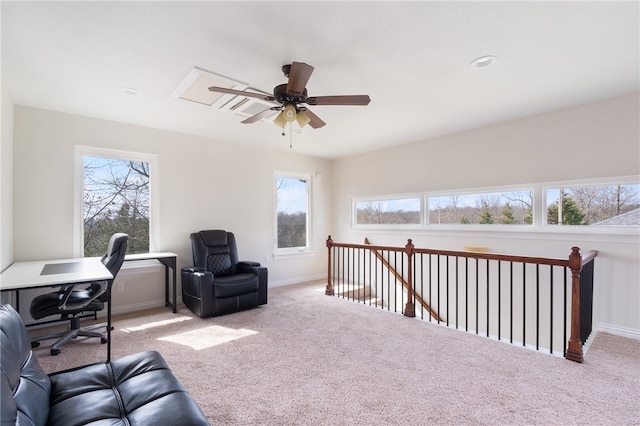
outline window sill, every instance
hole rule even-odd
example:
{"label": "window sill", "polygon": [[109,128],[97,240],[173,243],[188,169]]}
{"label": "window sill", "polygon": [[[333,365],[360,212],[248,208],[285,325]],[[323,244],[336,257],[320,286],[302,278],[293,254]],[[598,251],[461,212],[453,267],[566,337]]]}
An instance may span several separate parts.
{"label": "window sill", "polygon": [[295,258],[310,257],[315,256],[316,252],[310,249],[302,249],[302,250],[279,252],[274,253],[272,257],[274,261],[275,260],[281,260]]}

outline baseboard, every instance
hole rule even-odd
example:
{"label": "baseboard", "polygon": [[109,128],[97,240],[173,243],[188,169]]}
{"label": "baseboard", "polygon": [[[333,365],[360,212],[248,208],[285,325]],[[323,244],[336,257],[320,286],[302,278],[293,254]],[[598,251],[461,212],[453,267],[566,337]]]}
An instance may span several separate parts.
{"label": "baseboard", "polygon": [[[135,304],[112,306],[112,315],[124,314],[129,313],[142,311],[156,308],[165,307],[165,302],[163,298],[159,300],[147,301],[140,303]],[[107,318],[107,309],[102,310],[97,313],[98,318]],[[179,298],[177,301],[178,305],[183,301]],[[169,306],[167,309],[171,309]]]}
{"label": "baseboard", "polygon": [[604,332],[618,336],[623,337],[640,340],[640,330],[610,324],[600,323],[597,327],[597,332]]}
{"label": "baseboard", "polygon": [[321,280],[326,280],[326,274],[320,274],[318,275],[302,277],[297,277],[293,279],[273,281],[269,281],[268,287],[272,288],[273,287],[278,287],[299,284],[304,283]]}
{"label": "baseboard", "polygon": [[[112,313],[113,315],[130,313],[135,312],[157,308],[164,307],[166,302],[162,299],[157,300],[147,301],[135,304],[112,306]],[[294,279],[274,281],[269,281],[268,286],[271,288],[292,285],[321,280],[326,280],[326,273],[314,276],[298,277]],[[106,308],[105,310],[98,312],[98,317],[102,317],[106,318]],[[177,303],[179,307],[182,303],[181,297],[178,297]]]}

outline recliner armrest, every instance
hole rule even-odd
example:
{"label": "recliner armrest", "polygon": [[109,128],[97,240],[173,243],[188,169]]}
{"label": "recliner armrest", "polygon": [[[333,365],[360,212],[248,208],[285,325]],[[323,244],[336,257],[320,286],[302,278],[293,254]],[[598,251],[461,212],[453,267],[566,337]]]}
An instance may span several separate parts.
{"label": "recliner armrest", "polygon": [[204,272],[205,270],[204,268],[200,267],[190,266],[192,267],[184,267],[180,270],[183,272],[192,273],[200,272]]}
{"label": "recliner armrest", "polygon": [[243,273],[252,273],[258,275],[259,279],[259,289],[258,293],[259,305],[267,304],[268,269],[266,267],[262,267],[259,262],[251,261],[239,261],[237,264],[238,270]]}
{"label": "recliner armrest", "polygon": [[213,315],[213,287],[214,277],[212,273],[200,267],[183,267],[181,270],[181,278],[183,302],[197,315],[203,318]]}

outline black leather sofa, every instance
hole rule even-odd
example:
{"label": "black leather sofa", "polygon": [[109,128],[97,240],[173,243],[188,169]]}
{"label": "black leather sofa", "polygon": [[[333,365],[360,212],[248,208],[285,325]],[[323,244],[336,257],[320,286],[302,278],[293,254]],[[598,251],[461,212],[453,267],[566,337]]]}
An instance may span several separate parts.
{"label": "black leather sofa", "polygon": [[165,361],[158,352],[150,351],[129,355],[113,361],[92,364],[47,375],[42,369],[32,351],[26,329],[18,313],[9,305],[1,305],[0,310],[0,350],[1,380],[0,385],[1,425],[54,425],[69,426],[90,424],[145,426],[210,425],[201,410],[170,370]]}

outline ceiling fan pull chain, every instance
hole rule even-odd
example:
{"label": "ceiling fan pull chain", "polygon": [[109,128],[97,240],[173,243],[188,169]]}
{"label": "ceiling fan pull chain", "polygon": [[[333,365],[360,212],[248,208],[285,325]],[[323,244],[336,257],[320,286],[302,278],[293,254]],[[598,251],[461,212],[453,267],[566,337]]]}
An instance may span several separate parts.
{"label": "ceiling fan pull chain", "polygon": [[292,133],[293,135],[292,128],[292,122],[289,122],[290,128],[290,150],[292,147]]}

